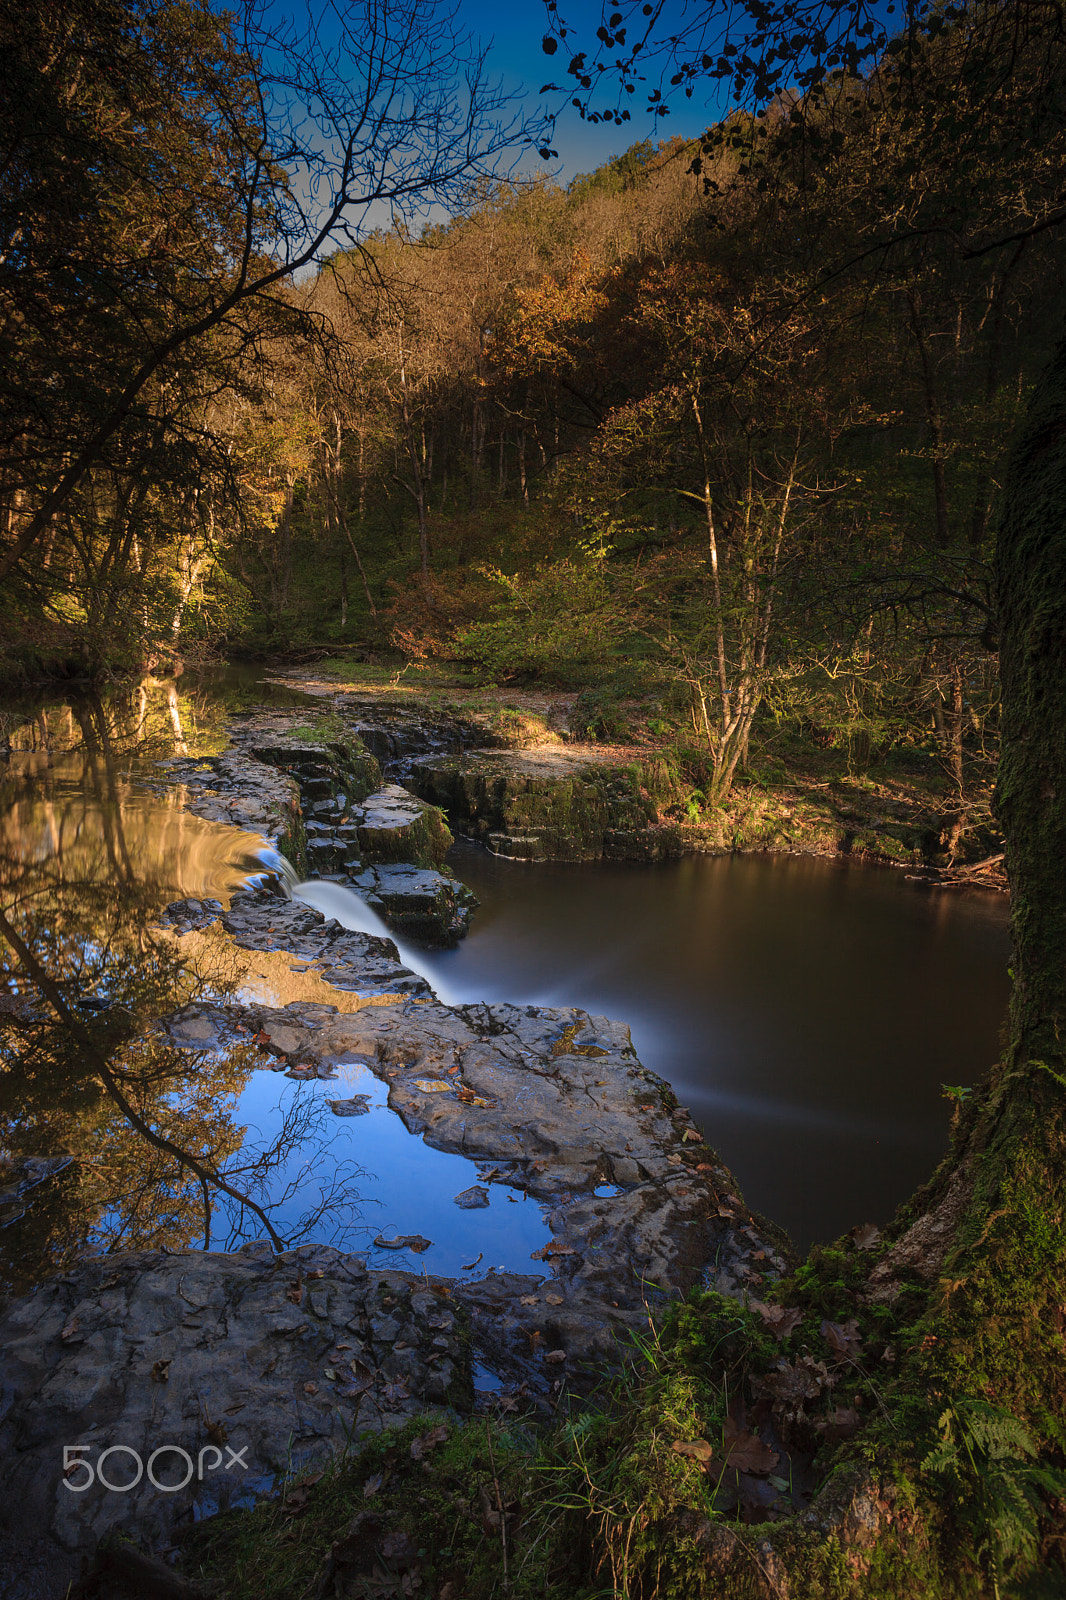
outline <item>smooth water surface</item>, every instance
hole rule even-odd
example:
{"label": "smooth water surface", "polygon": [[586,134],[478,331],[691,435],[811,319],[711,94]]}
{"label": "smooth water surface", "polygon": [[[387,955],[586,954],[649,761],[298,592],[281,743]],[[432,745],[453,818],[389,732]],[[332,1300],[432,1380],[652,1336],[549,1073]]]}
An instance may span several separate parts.
{"label": "smooth water surface", "polygon": [[498,999],[572,1005],[627,1021],[641,1061],[668,1079],[739,1180],[749,1204],[786,1226],[798,1244],[830,1239],[857,1222],[887,1222],[895,1209],[929,1173],[946,1146],[950,1110],[942,1086],[973,1083],[995,1060],[1008,996],[1008,905],[1005,895],[926,889],[896,870],[808,858],[772,857],[692,858],[655,866],[532,866],[498,859],[461,844],[452,851],[451,866],[482,901],[467,939],[458,950],[423,953],[422,966],[446,1000]]}

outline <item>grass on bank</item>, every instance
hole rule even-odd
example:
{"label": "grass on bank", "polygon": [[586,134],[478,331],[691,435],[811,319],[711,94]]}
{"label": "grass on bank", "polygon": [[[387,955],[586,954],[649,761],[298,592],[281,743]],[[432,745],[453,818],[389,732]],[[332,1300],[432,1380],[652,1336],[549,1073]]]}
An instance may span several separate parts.
{"label": "grass on bank", "polygon": [[621,1371],[589,1403],[563,1405],[556,1416],[519,1415],[508,1397],[489,1415],[444,1421],[433,1414],[371,1439],[329,1469],[287,1482],[272,1500],[198,1524],[182,1540],[182,1570],[224,1600],[300,1600],[421,1595],[438,1600],[593,1600],[610,1595],[630,1600],[953,1600],[1061,1593],[1043,1585],[1066,1576],[1047,1535],[1066,1477],[1038,1456],[1048,1441],[1007,1408],[968,1394],[923,1393],[906,1374],[909,1351],[929,1348],[926,1296],[916,1285],[892,1305],[869,1305],[861,1293],[885,1243],[870,1251],[848,1240],[812,1256],[779,1290],[781,1307],[747,1308],[709,1292],[670,1305],[659,1329],[634,1342]]}

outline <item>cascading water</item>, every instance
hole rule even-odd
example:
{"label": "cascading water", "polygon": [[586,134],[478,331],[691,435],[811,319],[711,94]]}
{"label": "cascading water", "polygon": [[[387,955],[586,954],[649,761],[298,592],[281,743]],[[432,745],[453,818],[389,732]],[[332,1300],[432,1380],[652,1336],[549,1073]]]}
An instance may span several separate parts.
{"label": "cascading water", "polygon": [[441,999],[448,1003],[449,996],[437,975],[433,974],[420,949],[397,936],[354,890],[345,884],[322,879],[298,881],[293,873],[291,898],[311,906],[349,930],[387,939],[394,942],[403,965],[428,980]]}

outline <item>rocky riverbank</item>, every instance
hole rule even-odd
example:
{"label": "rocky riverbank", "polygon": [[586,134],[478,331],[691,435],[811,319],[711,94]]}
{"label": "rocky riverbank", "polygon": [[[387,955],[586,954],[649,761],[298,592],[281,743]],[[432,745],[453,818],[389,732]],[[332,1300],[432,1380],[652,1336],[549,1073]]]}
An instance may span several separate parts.
{"label": "rocky riverbank", "polygon": [[[287,1005],[257,1001],[247,983],[235,999],[176,1012],[167,1025],[176,1045],[220,1052],[237,1038],[257,1040],[263,1068],[299,1080],[330,1079],[355,1062],[387,1086],[387,1116],[399,1116],[412,1140],[477,1161],[480,1183],[455,1201],[476,1206],[511,1197],[543,1207],[547,1238],[527,1270],[492,1271],[475,1280],[368,1268],[366,1258],[311,1243],[277,1254],[262,1240],[234,1252],[134,1253],[87,1261],[9,1305],[0,1321],[3,1558],[14,1598],[61,1594],[105,1532],[121,1531],[158,1555],[189,1520],[267,1492],[286,1471],[331,1460],[351,1442],[431,1409],[459,1419],[476,1404],[475,1371],[506,1392],[555,1404],[566,1389],[581,1393],[663,1301],[700,1285],[737,1298],[757,1293],[785,1267],[786,1240],[746,1211],[733,1179],[663,1081],[641,1067],[624,1023],[576,1011],[517,1005],[445,1006],[389,940],[351,931],[283,895],[283,862],[265,860],[263,876],[223,907],[216,901],[177,901],[163,917],[191,959],[202,961],[206,942],[306,966]],[[438,808],[383,780],[378,760],[347,728],[292,733],[293,718],[254,716],[236,725],[231,749],[207,762],[170,762],[167,776],[186,785],[190,811],[258,833],[302,871],[311,861],[346,879],[406,930],[421,915],[423,936],[442,942],[460,935],[470,897],[440,869],[449,834]]]}

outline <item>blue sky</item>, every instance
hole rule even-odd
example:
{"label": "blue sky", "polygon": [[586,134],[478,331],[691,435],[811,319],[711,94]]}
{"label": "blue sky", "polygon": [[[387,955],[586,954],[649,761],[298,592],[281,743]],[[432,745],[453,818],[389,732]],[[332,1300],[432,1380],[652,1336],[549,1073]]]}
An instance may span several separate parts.
{"label": "blue sky", "polygon": [[[543,103],[563,106],[553,143],[561,159],[547,164],[532,156],[533,170],[547,169],[564,184],[579,173],[590,171],[643,138],[657,140],[677,134],[691,138],[703,132],[713,115],[694,98],[690,103],[679,97],[659,127],[642,109],[640,95],[633,95],[632,120],[621,128],[612,123],[584,123],[563,95],[540,96],[538,92],[545,82],[565,80],[565,49],[551,59],[540,50],[545,30],[546,14],[542,0],[460,0],[457,14],[463,25],[487,44],[491,40],[490,63],[512,93],[525,92],[530,112]],[[595,45],[595,35],[602,16],[598,0],[565,0],[565,16],[585,45]]]}

